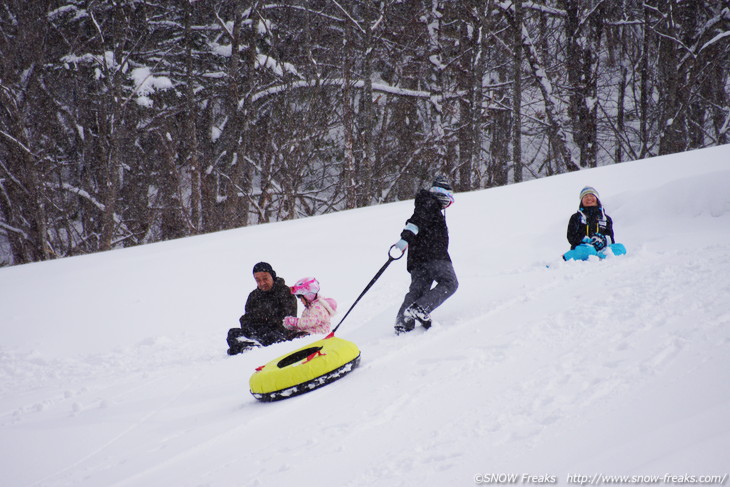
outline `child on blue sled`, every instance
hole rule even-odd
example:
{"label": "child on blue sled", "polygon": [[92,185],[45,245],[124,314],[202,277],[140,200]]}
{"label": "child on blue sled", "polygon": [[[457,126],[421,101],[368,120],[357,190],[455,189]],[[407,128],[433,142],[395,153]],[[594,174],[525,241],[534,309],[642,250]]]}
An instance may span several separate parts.
{"label": "child on blue sled", "polygon": [[580,192],[580,203],[578,212],[572,215],[569,221],[567,232],[567,237],[572,249],[563,255],[563,260],[587,260],[592,256],[596,256],[603,260],[608,254],[621,255],[627,253],[624,245],[620,243],[615,243],[612,218],[605,213],[599,198],[599,194],[594,188],[587,186]]}

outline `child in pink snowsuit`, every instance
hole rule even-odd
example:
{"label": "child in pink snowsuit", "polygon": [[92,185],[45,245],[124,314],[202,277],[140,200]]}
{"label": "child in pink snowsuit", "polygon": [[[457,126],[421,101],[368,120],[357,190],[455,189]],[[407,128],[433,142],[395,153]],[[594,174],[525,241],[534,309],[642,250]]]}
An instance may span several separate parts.
{"label": "child in pink snowsuit", "polygon": [[314,278],[310,277],[306,277],[298,281],[295,285],[291,287],[291,293],[300,298],[305,308],[300,318],[293,316],[288,316],[284,318],[283,323],[284,327],[290,330],[302,331],[311,334],[326,334],[330,332],[330,324],[331,318],[335,313],[338,305],[334,299],[318,296],[320,288],[318,281]]}

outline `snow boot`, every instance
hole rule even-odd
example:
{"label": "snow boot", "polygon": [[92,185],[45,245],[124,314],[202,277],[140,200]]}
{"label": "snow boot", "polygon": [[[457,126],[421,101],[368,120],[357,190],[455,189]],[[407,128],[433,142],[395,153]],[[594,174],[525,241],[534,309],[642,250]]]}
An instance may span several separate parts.
{"label": "snow boot", "polygon": [[432,321],[430,316],[428,312],[421,306],[417,304],[413,304],[404,311],[404,317],[408,317],[412,320],[417,320],[425,329],[429,329],[432,325]]}
{"label": "snow boot", "polygon": [[415,320],[411,317],[405,315],[398,319],[395,325],[395,334],[400,335],[414,330],[415,326]]}
{"label": "snow boot", "polygon": [[251,349],[256,348],[261,346],[260,344],[254,341],[246,340],[241,340],[239,339],[235,341],[237,342],[230,345],[227,351],[227,355],[235,355]]}

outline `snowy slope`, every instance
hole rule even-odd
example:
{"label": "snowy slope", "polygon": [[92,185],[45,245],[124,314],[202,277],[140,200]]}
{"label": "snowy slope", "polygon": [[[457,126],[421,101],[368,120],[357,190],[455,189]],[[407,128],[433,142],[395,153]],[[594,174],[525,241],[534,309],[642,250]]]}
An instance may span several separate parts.
{"label": "snowy slope", "polygon": [[[313,340],[304,339],[232,357],[225,356],[225,331],[236,324],[246,296],[254,286],[250,268],[259,260],[269,261],[289,283],[308,274],[316,276],[344,313],[384,261],[412,208],[412,201],[287,222],[265,225],[100,254],[0,269],[0,477],[4,486],[289,486],[468,486],[515,473],[521,485],[549,479],[565,486],[578,475],[660,475],[697,475],[728,475],[730,468],[730,145],[613,166],[460,195],[447,214],[452,240],[452,255],[461,286],[455,295],[433,314],[437,323],[430,332],[394,337],[391,323],[409,282],[404,260],[393,263],[342,325],[337,335],[356,342],[362,351],[362,366],[335,384],[293,399],[269,404],[259,403],[248,393],[248,380],[254,368]],[[600,262],[564,263],[559,257],[567,248],[564,230],[584,184],[597,187],[629,255]]]}

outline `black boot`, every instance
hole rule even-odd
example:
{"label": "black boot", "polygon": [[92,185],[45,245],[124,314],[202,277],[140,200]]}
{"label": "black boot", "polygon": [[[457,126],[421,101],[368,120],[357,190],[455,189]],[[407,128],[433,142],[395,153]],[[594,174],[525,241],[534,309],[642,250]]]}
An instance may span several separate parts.
{"label": "black boot", "polygon": [[413,304],[404,311],[404,317],[409,317],[413,320],[417,320],[425,329],[429,329],[432,325],[432,321],[430,316],[428,312],[421,306],[417,304]]}
{"label": "black boot", "polygon": [[227,351],[227,355],[235,355],[241,353],[246,350],[260,346],[258,342],[250,340],[244,335],[244,331],[240,328],[233,328],[228,331],[227,342],[229,347]]}
{"label": "black boot", "polygon": [[405,315],[398,318],[395,325],[395,335],[400,335],[412,331],[415,327],[415,320],[409,316]]}
{"label": "black boot", "polygon": [[227,355],[235,355],[251,349],[261,346],[257,343],[252,341],[239,341],[239,342],[229,347],[227,351]]}

